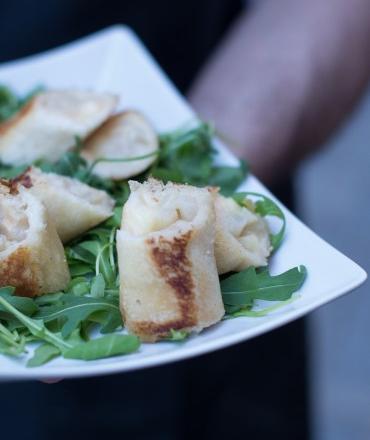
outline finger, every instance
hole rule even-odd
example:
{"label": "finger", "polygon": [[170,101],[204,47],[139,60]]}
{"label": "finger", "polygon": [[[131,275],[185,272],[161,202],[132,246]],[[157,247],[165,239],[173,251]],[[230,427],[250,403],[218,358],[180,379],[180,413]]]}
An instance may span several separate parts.
{"label": "finger", "polygon": [[63,378],[49,378],[45,379],[41,379],[41,382],[47,384],[54,384],[59,382],[63,380]]}

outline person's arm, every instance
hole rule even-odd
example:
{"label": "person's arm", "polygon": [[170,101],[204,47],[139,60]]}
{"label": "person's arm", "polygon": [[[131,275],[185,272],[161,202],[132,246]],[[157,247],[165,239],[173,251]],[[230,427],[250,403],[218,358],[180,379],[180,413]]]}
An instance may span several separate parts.
{"label": "person's arm", "polygon": [[370,0],[260,0],[250,12],[241,16],[207,63],[190,90],[189,96],[192,104],[201,117],[214,121],[217,128],[241,147],[238,154],[247,158],[254,172],[267,183],[272,183],[281,177],[302,158],[321,144],[343,120],[364,91],[370,77]]}

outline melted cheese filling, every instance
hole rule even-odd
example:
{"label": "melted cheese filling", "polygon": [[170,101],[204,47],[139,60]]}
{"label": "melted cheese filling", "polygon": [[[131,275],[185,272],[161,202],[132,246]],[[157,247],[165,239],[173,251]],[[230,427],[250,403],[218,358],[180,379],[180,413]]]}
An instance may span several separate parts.
{"label": "melted cheese filling", "polygon": [[165,187],[160,184],[155,183],[147,184],[146,183],[133,191],[129,199],[124,208],[122,223],[122,229],[135,236],[137,236],[165,229],[180,220],[191,222],[197,214],[198,206],[196,199],[191,194],[190,186],[188,191],[180,190],[174,185],[169,184]]}
{"label": "melted cheese filling", "polygon": [[26,213],[27,208],[27,204],[23,202],[17,196],[4,196],[0,198],[0,252],[5,250],[12,245],[21,242],[26,238],[29,227],[29,224]]}
{"label": "melted cheese filling", "polygon": [[252,212],[248,209],[240,206],[232,199],[218,196],[216,200],[216,213],[220,222],[226,229],[230,233],[242,244],[244,248],[250,250],[250,251],[261,252],[268,255],[270,251],[269,234],[267,225],[264,219]]}
{"label": "melted cheese filling", "polygon": [[33,168],[30,174],[31,175],[31,179],[38,183],[56,187],[63,191],[66,191],[78,198],[79,198],[90,204],[111,211],[114,202],[109,198],[105,192],[92,188],[87,185],[68,177],[64,177],[53,173],[48,174],[40,172],[40,170]]}

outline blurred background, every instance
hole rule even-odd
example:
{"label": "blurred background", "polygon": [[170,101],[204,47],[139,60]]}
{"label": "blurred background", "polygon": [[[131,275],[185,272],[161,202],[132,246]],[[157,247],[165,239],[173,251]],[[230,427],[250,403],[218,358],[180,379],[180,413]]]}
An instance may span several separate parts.
{"label": "blurred background", "polygon": [[[370,332],[369,312],[370,308],[369,284],[365,283],[362,287],[345,297],[323,307],[309,316],[309,377],[310,383],[312,436],[314,440],[364,440],[370,438],[370,353],[368,339]],[[328,144],[326,149],[308,161],[301,167],[297,181],[300,195],[299,212],[302,219],[317,233],[348,256],[356,261],[369,273],[370,269],[370,236],[369,232],[370,218],[369,199],[370,177],[369,169],[370,159],[370,89],[350,119]]]}

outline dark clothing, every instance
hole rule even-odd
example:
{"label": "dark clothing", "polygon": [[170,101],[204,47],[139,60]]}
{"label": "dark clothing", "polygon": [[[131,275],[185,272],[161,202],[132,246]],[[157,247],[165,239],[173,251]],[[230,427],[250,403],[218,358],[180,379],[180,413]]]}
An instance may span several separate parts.
{"label": "dark clothing", "polygon": [[[107,377],[68,381],[53,385],[34,383],[0,384],[0,398],[1,438],[49,440],[94,438],[157,439],[219,438],[242,439],[307,439],[306,371],[304,322],[300,320],[268,334],[224,350],[194,359],[147,370]],[[124,23],[133,27],[170,77],[182,91],[186,90],[199,68],[242,7],[242,2],[229,0],[175,2],[162,0],[152,1],[112,1],[50,0],[46,2],[33,2],[24,0],[0,3],[0,62],[24,56],[62,44],[115,23]],[[285,184],[275,190],[279,198],[292,205],[291,185]]]}
{"label": "dark clothing", "polygon": [[0,2],[0,62],[21,57],[57,46],[114,24],[120,23],[127,24],[133,28],[166,72],[181,91],[185,91],[199,68],[239,11],[243,2],[232,0],[206,0],[181,2],[170,0],[137,0],[133,1],[115,0],[51,0],[34,2],[30,0],[17,0],[19,1]]}
{"label": "dark clothing", "polygon": [[111,438],[154,440],[220,439],[281,440],[299,440],[308,438],[305,399],[305,351],[302,320],[252,340],[221,351],[190,360],[137,372],[80,380],[66,381],[53,385],[37,383],[0,384],[0,414],[2,438],[17,440],[77,440],[101,438],[107,440]]}

